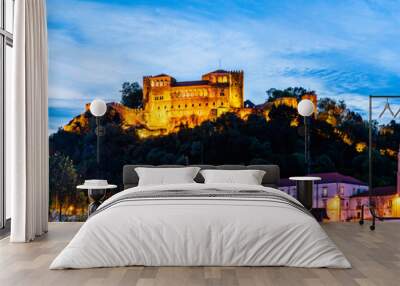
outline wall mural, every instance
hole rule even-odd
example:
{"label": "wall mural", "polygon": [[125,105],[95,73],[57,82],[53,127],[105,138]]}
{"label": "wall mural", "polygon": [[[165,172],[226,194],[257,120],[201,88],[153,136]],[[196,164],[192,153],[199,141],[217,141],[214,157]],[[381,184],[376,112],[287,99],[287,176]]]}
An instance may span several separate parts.
{"label": "wall mural", "polygon": [[[49,137],[50,143],[50,221],[82,221],[87,218],[88,194],[75,188],[86,179],[101,178],[119,186],[111,195],[122,190],[122,167],[126,164],[278,164],[281,168],[280,190],[296,196],[296,186],[287,177],[305,174],[303,118],[297,112],[298,101],[309,98],[315,105],[315,113],[310,117],[311,173],[322,178],[314,187],[314,207],[323,210],[325,221],[350,221],[360,218],[361,205],[368,201],[368,94],[400,92],[398,69],[378,57],[379,52],[398,54],[399,45],[385,45],[393,36],[380,35],[378,40],[366,46],[362,36],[378,37],[370,33],[384,12],[387,26],[393,23],[389,7],[377,7],[361,0],[333,7],[334,3],[307,4],[294,1],[283,1],[278,4],[241,1],[204,3],[197,1],[152,1],[150,5],[145,1],[64,1],[48,0],[48,16],[50,63]],[[374,188],[379,215],[400,217],[399,155],[400,125],[387,113],[379,116],[387,103],[378,101],[373,111],[374,159]],[[100,120],[105,132],[101,140],[100,163],[96,162],[96,119],[90,114],[89,105],[95,97],[107,101],[107,114]],[[349,27],[337,21],[339,15],[348,17],[353,26]],[[365,21],[364,15],[367,11],[377,16]],[[391,108],[397,111],[400,101],[392,101]],[[320,26],[312,25],[317,14]]]}

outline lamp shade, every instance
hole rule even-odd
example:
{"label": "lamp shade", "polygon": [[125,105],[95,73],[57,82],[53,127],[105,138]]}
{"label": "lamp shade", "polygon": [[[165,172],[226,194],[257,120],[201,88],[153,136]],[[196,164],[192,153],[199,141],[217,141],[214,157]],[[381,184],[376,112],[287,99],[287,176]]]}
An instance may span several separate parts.
{"label": "lamp shade", "polygon": [[106,103],[102,100],[100,99],[96,99],[92,101],[90,105],[90,111],[93,116],[100,117],[104,115],[106,113],[107,109]]}
{"label": "lamp shade", "polygon": [[314,110],[314,105],[312,101],[308,99],[304,99],[300,101],[297,108],[298,109],[298,113],[302,116],[309,116],[313,114]]}

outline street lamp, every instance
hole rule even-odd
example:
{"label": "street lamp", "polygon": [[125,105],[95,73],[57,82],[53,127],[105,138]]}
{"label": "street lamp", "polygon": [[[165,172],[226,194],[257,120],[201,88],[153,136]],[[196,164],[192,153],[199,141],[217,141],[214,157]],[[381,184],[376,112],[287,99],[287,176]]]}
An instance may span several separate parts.
{"label": "street lamp", "polygon": [[97,145],[97,163],[100,164],[100,136],[103,136],[105,132],[104,128],[100,125],[100,118],[105,114],[107,110],[107,106],[105,102],[100,99],[96,99],[91,102],[90,107],[90,111],[92,115],[96,117],[96,125]]}
{"label": "street lamp", "polygon": [[304,99],[299,102],[299,103],[297,108],[300,115],[304,117],[304,126],[305,148],[305,158],[306,170],[306,174],[310,174],[310,140],[309,123],[309,119],[308,119],[314,112],[314,105],[312,101],[308,99]]}

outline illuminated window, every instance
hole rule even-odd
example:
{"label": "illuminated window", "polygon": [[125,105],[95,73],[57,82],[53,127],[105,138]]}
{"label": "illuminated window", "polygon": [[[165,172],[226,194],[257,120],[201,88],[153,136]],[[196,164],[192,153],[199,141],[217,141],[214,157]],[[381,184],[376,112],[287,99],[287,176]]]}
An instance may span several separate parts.
{"label": "illuminated window", "polygon": [[326,186],[324,186],[322,190],[322,197],[327,197],[328,195],[328,187]]}
{"label": "illuminated window", "polygon": [[151,86],[154,87],[154,81],[151,81]]}
{"label": "illuminated window", "polygon": [[223,82],[226,83],[228,82],[227,76],[224,76],[223,78]]}
{"label": "illuminated window", "polygon": [[344,187],[342,184],[339,188],[340,195],[342,195],[343,197],[344,193]]}

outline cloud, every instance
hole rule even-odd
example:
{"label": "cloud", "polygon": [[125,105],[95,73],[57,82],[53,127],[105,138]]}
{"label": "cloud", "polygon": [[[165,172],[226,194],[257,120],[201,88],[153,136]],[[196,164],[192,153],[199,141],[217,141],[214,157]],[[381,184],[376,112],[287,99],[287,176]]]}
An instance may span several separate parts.
{"label": "cloud", "polygon": [[[123,81],[141,81],[144,75],[167,73],[181,80],[195,80],[208,71],[221,67],[227,69],[243,69],[245,73],[245,97],[257,103],[266,99],[265,91],[270,88],[285,88],[289,86],[302,86],[315,90],[322,97],[329,96],[337,99],[342,98],[353,108],[366,112],[365,96],[371,93],[392,93],[400,89],[399,73],[400,69],[400,23],[395,13],[400,7],[391,7],[380,1],[320,2],[311,4],[307,1],[245,1],[215,1],[211,3],[204,1],[182,1],[171,6],[166,2],[148,4],[144,1],[104,1],[48,0],[49,26],[50,72],[50,107],[83,109],[85,103],[99,97],[109,101],[120,101],[119,89]],[[60,118],[50,117],[51,124],[66,124]]]}

